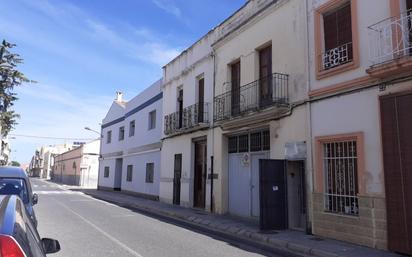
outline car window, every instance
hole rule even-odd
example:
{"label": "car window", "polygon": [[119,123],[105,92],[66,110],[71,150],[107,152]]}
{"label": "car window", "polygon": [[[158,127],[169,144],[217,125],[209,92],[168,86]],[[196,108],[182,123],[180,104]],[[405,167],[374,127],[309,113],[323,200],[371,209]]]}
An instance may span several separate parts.
{"label": "car window", "polygon": [[29,203],[29,199],[28,192],[26,184],[24,180],[19,178],[0,178],[0,195],[18,195],[22,200],[25,204]]}

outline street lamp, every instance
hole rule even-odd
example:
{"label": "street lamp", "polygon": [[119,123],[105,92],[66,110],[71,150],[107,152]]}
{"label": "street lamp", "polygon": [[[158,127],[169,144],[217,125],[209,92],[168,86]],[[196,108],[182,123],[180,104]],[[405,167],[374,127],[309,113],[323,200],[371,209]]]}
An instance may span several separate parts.
{"label": "street lamp", "polygon": [[95,130],[91,129],[91,128],[86,126],[86,127],[83,128],[86,130],[91,131],[96,133],[101,137],[99,138],[103,138],[103,135],[99,132]]}

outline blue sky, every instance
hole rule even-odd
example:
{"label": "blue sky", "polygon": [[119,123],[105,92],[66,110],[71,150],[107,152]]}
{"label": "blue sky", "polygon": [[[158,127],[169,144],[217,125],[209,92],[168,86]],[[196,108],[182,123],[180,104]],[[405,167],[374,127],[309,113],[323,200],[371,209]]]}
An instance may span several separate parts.
{"label": "blue sky", "polygon": [[[93,138],[97,135],[83,129],[86,125],[97,130],[111,103],[117,90],[123,91],[126,99],[130,99],[162,76],[161,67],[244,4],[245,0],[124,0],[120,1],[102,0],[2,0],[0,11],[0,37],[18,45],[15,51],[21,55],[25,62],[20,68],[29,78],[39,82],[16,89],[19,99],[14,109],[22,116],[13,134],[74,138]],[[12,151],[12,159],[25,164],[29,161],[36,147],[47,144],[63,143],[65,140],[53,140],[18,137],[11,139]]]}

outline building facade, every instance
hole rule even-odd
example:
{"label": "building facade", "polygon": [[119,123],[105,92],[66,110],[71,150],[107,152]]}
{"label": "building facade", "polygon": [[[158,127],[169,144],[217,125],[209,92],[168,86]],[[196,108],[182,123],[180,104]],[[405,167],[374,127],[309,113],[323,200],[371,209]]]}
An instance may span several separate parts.
{"label": "building facade", "polygon": [[377,248],[412,254],[412,189],[406,185],[412,180],[411,152],[412,133],[412,100],[411,17],[412,0],[384,0],[380,1],[368,0],[325,0],[319,1],[309,0],[309,63],[311,76],[310,83],[310,112],[314,167],[313,212],[313,233],[319,235]]}
{"label": "building facade", "polygon": [[[289,228],[307,230],[309,221],[307,196],[310,189],[311,175],[306,167],[307,111],[304,101],[307,97],[307,68],[305,60],[307,53],[305,2],[297,0],[287,1],[249,1],[236,13],[219,25],[217,39],[213,46],[215,56],[214,139],[215,172],[219,175],[215,186],[220,189],[220,201],[218,205],[221,212],[260,221],[261,227],[267,225],[272,228],[283,229]],[[268,205],[267,199],[274,202],[268,203],[277,205],[276,212],[269,213],[274,208]],[[267,184],[261,184],[266,180],[271,182]]]}
{"label": "building facade", "polygon": [[163,140],[161,157],[162,167],[160,181],[160,200],[166,202],[189,207],[193,207],[210,210],[210,182],[207,178],[207,174],[210,173],[212,144],[212,129],[210,129],[212,118],[214,67],[213,57],[211,45],[214,40],[214,31],[212,30],[173,60],[163,67],[163,101],[164,111]]}
{"label": "building facade", "polygon": [[162,103],[161,80],[159,80],[131,100],[127,102],[123,100],[121,94],[117,96],[106,116],[103,120],[101,132],[102,136],[101,155],[99,169],[99,189],[121,190],[127,193],[135,194],[150,198],[157,199],[159,195],[160,159],[162,122]]}
{"label": "building facade", "polygon": [[54,156],[53,174],[52,179],[57,182],[70,185],[74,185],[89,188],[97,188],[98,168],[98,164],[100,145],[100,140],[98,139],[93,141],[83,144],[73,149]]}

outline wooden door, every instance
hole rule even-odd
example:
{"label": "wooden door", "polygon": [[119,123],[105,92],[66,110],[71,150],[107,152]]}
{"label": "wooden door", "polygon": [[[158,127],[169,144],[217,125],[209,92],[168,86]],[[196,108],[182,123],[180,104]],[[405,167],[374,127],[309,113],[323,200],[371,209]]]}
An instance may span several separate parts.
{"label": "wooden door", "polygon": [[238,115],[240,112],[240,62],[237,62],[231,65],[231,115],[234,116]]}
{"label": "wooden door", "polygon": [[197,121],[200,123],[202,123],[204,120],[204,83],[204,78],[203,78],[198,81],[198,117]]}
{"label": "wooden door", "polygon": [[174,163],[174,169],[173,188],[173,204],[178,205],[180,205],[180,200],[181,182],[182,162],[182,154],[175,154]]}
{"label": "wooden door", "polygon": [[272,85],[272,50],[271,46],[268,46],[260,51],[259,54],[259,74],[260,78],[259,82],[259,88],[260,100],[259,105],[260,107],[264,107],[271,104],[272,102],[272,94],[273,90]]}
{"label": "wooden door", "polygon": [[412,254],[412,156],[412,93],[403,94],[384,96],[380,98],[382,139],[383,147],[384,170],[387,214],[388,244],[388,248],[393,251],[406,254]]}
{"label": "wooden door", "polygon": [[195,156],[194,179],[194,207],[201,208],[205,208],[206,185],[206,176],[207,168],[206,159],[207,153],[206,141],[195,142]]}

